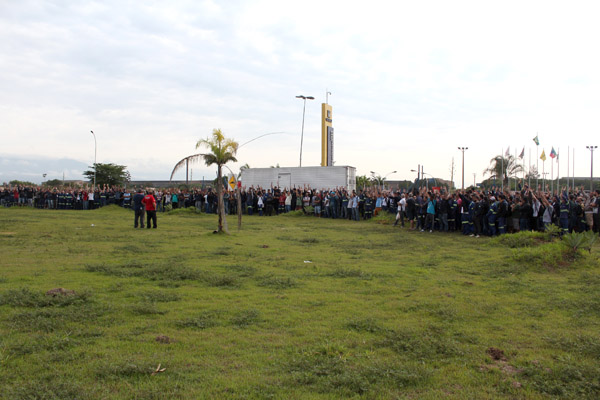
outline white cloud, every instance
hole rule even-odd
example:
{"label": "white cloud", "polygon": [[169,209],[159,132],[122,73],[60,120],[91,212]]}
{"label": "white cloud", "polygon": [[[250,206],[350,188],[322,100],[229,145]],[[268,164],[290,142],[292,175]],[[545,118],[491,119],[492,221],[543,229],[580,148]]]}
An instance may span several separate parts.
{"label": "white cloud", "polygon": [[[126,2],[116,1],[61,3],[26,1],[0,4],[0,124],[4,152],[13,155],[68,157],[89,162],[94,147],[88,130],[97,132],[99,161],[129,165],[132,175],[145,179],[168,176],[174,162],[194,152],[194,143],[218,126],[241,143],[266,132],[283,131],[288,133],[247,146],[239,160],[252,166],[294,165],[298,163],[302,103],[293,97],[298,94],[313,95],[317,100],[307,103],[303,165],[318,165],[320,158],[320,107],[326,88],[333,92],[329,102],[334,106],[336,137],[336,161],[357,166],[360,174],[398,170],[398,178],[410,178],[417,164],[425,164],[433,174],[445,175],[458,145],[469,145],[469,173],[480,174],[492,156],[507,146],[530,146],[537,131],[544,146],[577,147],[579,156],[586,155],[584,145],[592,143],[600,127],[595,115],[599,107],[600,57],[595,49],[600,30],[595,20],[600,7],[594,1],[566,5],[560,2],[401,2],[308,1],[293,4],[274,1],[216,1]],[[579,175],[588,174],[583,159],[576,168]]]}

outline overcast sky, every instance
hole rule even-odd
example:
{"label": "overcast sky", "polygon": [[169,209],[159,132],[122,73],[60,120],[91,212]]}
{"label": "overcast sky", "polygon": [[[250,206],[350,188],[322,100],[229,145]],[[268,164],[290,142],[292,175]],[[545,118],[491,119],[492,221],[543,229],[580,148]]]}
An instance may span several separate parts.
{"label": "overcast sky", "polygon": [[[295,1],[80,1],[0,0],[0,181],[15,177],[40,182],[44,172],[51,178],[79,179],[81,171],[66,161],[63,166],[56,160],[73,160],[90,166],[94,159],[93,129],[97,138],[97,161],[127,165],[134,180],[168,179],[175,162],[197,151],[194,144],[217,127],[241,144],[268,132],[284,132],[264,137],[240,148],[234,171],[247,162],[251,167],[298,166],[303,103],[295,95],[314,95],[315,101],[307,101],[302,166],[320,164],[320,109],[328,89],[333,110],[336,165],[355,165],[359,176],[374,171],[382,175],[397,170],[387,179],[414,179],[417,164],[425,165],[425,172],[448,180],[453,156],[456,170],[455,181],[460,187],[461,145],[470,147],[465,154],[465,182],[480,181],[490,159],[510,146],[512,155],[526,146],[526,161],[537,156],[533,139],[538,133],[541,147],[548,154],[552,146],[561,152],[560,176],[567,175],[567,148],[575,149],[577,176],[590,176],[590,154],[585,145],[600,145],[600,54],[598,50],[600,3],[593,1],[471,1]],[[215,169],[198,164],[193,167],[193,179],[214,178]],[[39,171],[24,168],[32,162]],[[546,160],[545,169],[551,172],[551,162]],[[185,179],[185,171],[175,176]]]}

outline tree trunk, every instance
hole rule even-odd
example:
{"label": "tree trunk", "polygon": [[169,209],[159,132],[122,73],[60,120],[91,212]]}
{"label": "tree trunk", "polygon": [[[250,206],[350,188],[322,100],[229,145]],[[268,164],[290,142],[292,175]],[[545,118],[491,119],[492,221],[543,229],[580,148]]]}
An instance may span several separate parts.
{"label": "tree trunk", "polygon": [[217,189],[218,205],[218,228],[217,232],[222,232],[224,229],[227,233],[227,228],[223,229],[223,225],[225,217],[223,198],[222,183],[222,172],[221,165],[218,165]]}
{"label": "tree trunk", "polygon": [[241,191],[240,186],[238,182],[236,182],[237,203],[238,213],[238,230],[241,230],[242,220],[242,210]]}

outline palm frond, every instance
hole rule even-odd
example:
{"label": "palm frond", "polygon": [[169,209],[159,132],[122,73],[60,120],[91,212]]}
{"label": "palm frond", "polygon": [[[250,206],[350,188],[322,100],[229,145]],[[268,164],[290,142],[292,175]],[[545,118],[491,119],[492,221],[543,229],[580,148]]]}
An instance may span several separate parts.
{"label": "palm frond", "polygon": [[171,181],[173,177],[176,172],[180,169],[184,167],[186,163],[191,164],[198,162],[200,158],[202,158],[207,154],[200,153],[192,155],[191,155],[182,159],[175,165],[170,177]]}

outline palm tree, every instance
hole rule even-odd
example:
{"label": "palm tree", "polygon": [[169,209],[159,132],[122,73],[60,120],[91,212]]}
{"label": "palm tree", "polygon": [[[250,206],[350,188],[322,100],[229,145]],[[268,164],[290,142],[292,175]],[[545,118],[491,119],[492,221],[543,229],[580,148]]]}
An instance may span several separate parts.
{"label": "palm tree", "polygon": [[[225,138],[220,129],[214,129],[212,133],[212,137],[205,139],[200,139],[196,144],[196,148],[203,147],[207,147],[211,152],[202,155],[205,163],[208,166],[215,164],[217,165],[217,182],[222,182],[222,166],[231,161],[236,162],[235,155],[239,146],[237,142],[232,139]],[[225,214],[223,200],[223,184],[217,184],[218,210],[218,228],[217,232],[227,231],[227,227],[223,228],[223,223],[225,219]]]}
{"label": "palm tree", "polygon": [[250,169],[250,165],[247,163],[241,166],[240,165],[240,169],[238,175],[238,180],[240,179],[243,171],[247,169]]}
{"label": "palm tree", "polygon": [[511,177],[516,179],[519,176],[516,174],[522,173],[523,169],[523,166],[517,162],[517,158],[511,155],[504,157],[502,155],[498,155],[490,160],[490,166],[483,171],[484,176],[489,173],[491,179],[498,179],[503,181],[504,185],[508,185],[509,179]]}
{"label": "palm tree", "polygon": [[220,129],[214,129],[212,133],[212,138],[202,139],[197,142],[196,148],[203,146],[209,147],[210,153],[200,153],[188,156],[179,161],[175,166],[172,172],[170,179],[171,180],[176,172],[185,165],[186,169],[190,163],[198,162],[202,158],[207,165],[217,164],[217,181],[218,208],[218,232],[223,232],[223,222],[225,218],[222,188],[223,186],[218,183],[222,181],[222,166],[231,161],[236,162],[235,154],[239,144],[231,139],[225,138]]}
{"label": "palm tree", "polygon": [[378,175],[372,174],[371,181],[377,188],[383,188],[383,186],[385,182],[385,178]]}
{"label": "palm tree", "polygon": [[370,182],[369,178],[365,175],[361,176],[356,176],[356,184],[357,188],[360,188],[365,189],[367,185],[368,186]]}

